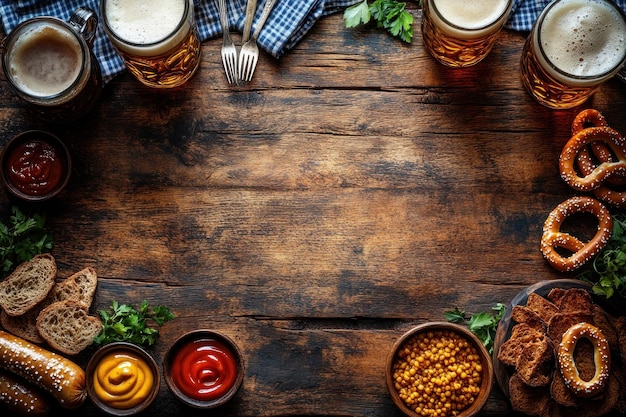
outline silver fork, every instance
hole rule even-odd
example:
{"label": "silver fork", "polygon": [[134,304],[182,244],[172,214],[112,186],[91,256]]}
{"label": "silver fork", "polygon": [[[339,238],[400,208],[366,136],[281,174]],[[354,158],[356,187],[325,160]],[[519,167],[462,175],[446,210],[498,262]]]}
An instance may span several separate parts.
{"label": "silver fork", "polygon": [[259,53],[259,49],[257,43],[258,36],[273,8],[276,0],[267,0],[261,15],[253,33],[250,39],[242,45],[239,56],[238,67],[238,79],[245,81],[250,81],[254,73],[258,61]]}
{"label": "silver fork", "polygon": [[237,74],[237,50],[229,32],[229,26],[227,12],[226,0],[218,0],[219,16],[223,34],[223,42],[221,50],[221,54],[222,60],[228,83],[232,84],[237,82],[238,79]]}

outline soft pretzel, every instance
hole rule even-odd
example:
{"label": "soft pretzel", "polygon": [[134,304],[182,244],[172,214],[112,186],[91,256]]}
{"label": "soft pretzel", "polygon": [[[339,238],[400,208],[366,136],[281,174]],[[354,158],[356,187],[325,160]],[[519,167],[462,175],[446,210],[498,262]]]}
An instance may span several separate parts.
{"label": "soft pretzel", "polygon": [[[609,345],[601,330],[594,326],[588,323],[579,323],[570,327],[564,334],[558,348],[557,356],[560,370],[566,384],[571,391],[578,396],[586,398],[592,397],[600,393],[603,389],[609,377],[609,373],[611,361],[610,350]],[[589,340],[593,346],[594,352],[595,373],[593,377],[588,381],[583,380],[580,376],[573,357],[577,342],[582,338]]]}
{"label": "soft pretzel", "polygon": [[[611,236],[613,224],[612,216],[606,207],[596,199],[584,196],[576,196],[568,199],[557,206],[549,215],[544,224],[541,242],[541,251],[548,262],[556,269],[563,272],[575,270],[589,261],[605,247]],[[572,235],[560,231],[561,226],[565,219],[575,213],[590,213],[598,219],[598,226],[596,234],[589,242],[584,243]],[[573,253],[567,257],[563,256],[557,252],[557,248],[563,248]]]}
{"label": "soft pretzel", "polygon": [[[570,138],[564,147],[559,159],[559,166],[562,179],[571,187],[579,191],[592,191],[600,187],[605,180],[615,177],[626,177],[626,141],[616,130],[606,126],[584,128]],[[586,147],[595,142],[606,145],[608,151],[596,167],[589,158],[586,166],[594,168],[580,176],[576,171],[574,165],[578,158],[578,154]],[[610,155],[614,155],[615,161]]]}
{"label": "soft pretzel", "polygon": [[608,126],[605,117],[598,111],[594,109],[587,109],[581,111],[574,119],[572,123],[571,132],[571,136],[575,135],[584,129],[590,127],[599,127]]}
{"label": "soft pretzel", "polygon": [[[591,175],[599,163],[607,162],[611,162],[614,157],[611,153],[610,148],[605,144],[599,141],[595,141],[586,146],[582,147],[578,153],[576,161],[579,171],[585,176]],[[606,181],[593,191],[594,195],[602,201],[615,207],[622,208],[626,208],[626,190],[619,190],[614,187],[623,187],[626,183],[626,176],[622,175],[614,175],[606,179]],[[595,109],[588,109],[580,112],[576,117],[572,123],[572,137],[589,127],[608,127],[607,123],[603,115]]]}

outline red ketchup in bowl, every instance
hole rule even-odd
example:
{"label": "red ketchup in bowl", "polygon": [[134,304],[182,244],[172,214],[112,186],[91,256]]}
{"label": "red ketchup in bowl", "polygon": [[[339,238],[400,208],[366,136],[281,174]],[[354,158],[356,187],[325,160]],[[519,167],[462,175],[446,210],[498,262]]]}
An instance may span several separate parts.
{"label": "red ketchup in bowl", "polygon": [[65,176],[65,165],[54,146],[43,140],[37,139],[33,139],[28,141],[21,143],[14,147],[8,157],[7,176],[11,183],[21,192],[32,196],[38,196],[47,194],[55,190],[62,182]]}
{"label": "red ketchup in bowl", "polygon": [[173,358],[171,368],[171,376],[174,383],[182,393],[193,399],[200,401],[209,401],[217,399],[228,393],[235,384],[238,376],[238,366],[236,357],[234,352],[222,342],[211,338],[201,338],[187,343],[177,350]]}

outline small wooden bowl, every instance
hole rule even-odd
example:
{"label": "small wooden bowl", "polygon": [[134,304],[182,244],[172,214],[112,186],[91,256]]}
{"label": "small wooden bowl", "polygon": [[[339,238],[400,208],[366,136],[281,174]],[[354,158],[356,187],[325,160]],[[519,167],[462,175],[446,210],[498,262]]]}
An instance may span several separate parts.
{"label": "small wooden bowl", "polygon": [[[97,350],[90,360],[86,368],[87,388],[88,394],[93,404],[102,411],[113,416],[130,416],[135,415],[144,411],[149,407],[158,395],[160,387],[160,369],[156,362],[150,354],[143,349],[133,344],[125,342],[115,342],[104,346]],[[118,352],[131,354],[141,359],[147,363],[154,377],[153,385],[149,394],[141,403],[131,408],[116,408],[107,404],[101,400],[95,391],[94,384],[94,375],[100,363],[107,355]]]}
{"label": "small wooden bowl", "polygon": [[421,333],[432,331],[452,331],[465,339],[474,346],[480,358],[482,369],[482,374],[480,390],[474,402],[468,407],[456,415],[459,417],[468,417],[475,416],[484,406],[491,392],[494,378],[493,373],[493,366],[490,355],[480,340],[464,326],[448,322],[429,322],[415,327],[403,334],[394,344],[387,358],[385,372],[386,382],[389,392],[394,403],[406,416],[413,417],[422,417],[422,415],[417,413],[409,408],[400,397],[395,385],[393,377],[393,366],[397,359],[397,354],[411,338]]}
{"label": "small wooden bowl", "polygon": [[[64,143],[56,136],[49,132],[38,130],[30,130],[17,135],[9,141],[3,149],[0,158],[2,165],[0,172],[3,182],[11,194],[20,199],[29,202],[40,202],[48,200],[56,196],[65,188],[69,181],[71,172],[72,164],[70,152]],[[15,161],[23,152],[25,146],[32,144],[38,142],[50,147],[58,162],[53,164],[57,168],[49,172],[58,172],[52,185],[44,189],[40,189],[36,191],[27,191],[24,187],[29,187],[28,181],[23,182],[25,186],[21,187],[12,179],[16,177],[11,174],[11,160]]]}
{"label": "small wooden bowl", "polygon": [[[185,334],[176,340],[168,350],[165,355],[163,363],[164,377],[167,385],[174,396],[187,405],[199,409],[211,409],[222,405],[228,402],[237,392],[242,384],[244,375],[244,364],[241,351],[235,343],[228,337],[218,332],[212,330],[200,329]],[[186,394],[177,384],[172,374],[179,351],[189,345],[199,341],[216,342],[228,351],[235,363],[236,374],[234,381],[228,390],[220,396],[216,398],[206,399],[198,399]],[[193,356],[191,354],[185,357]]]}

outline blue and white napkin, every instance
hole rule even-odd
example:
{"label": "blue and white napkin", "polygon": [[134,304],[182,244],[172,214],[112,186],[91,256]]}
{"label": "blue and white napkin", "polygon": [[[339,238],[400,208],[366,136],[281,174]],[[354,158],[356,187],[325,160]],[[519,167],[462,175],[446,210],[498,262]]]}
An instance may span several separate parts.
{"label": "blue and white napkin", "polygon": [[[259,46],[277,59],[297,44],[308,32],[319,18],[340,11],[362,0],[278,0],[258,39]],[[21,22],[31,17],[46,15],[68,20],[74,10],[81,6],[87,6],[98,12],[99,0],[0,0],[0,11],[4,33],[9,33]],[[99,24],[94,46],[94,52],[102,68],[105,83],[124,70],[124,65]],[[548,4],[551,0],[514,0],[513,12],[505,27],[520,31],[528,31],[543,8]],[[203,41],[221,34],[222,30],[219,20],[216,0],[195,0],[195,13],[201,38]],[[245,17],[246,0],[227,0],[229,12],[229,20],[231,31],[242,31]],[[260,16],[265,0],[259,0],[255,17],[255,22]],[[626,11],[626,0],[614,0],[620,7]]]}
{"label": "blue and white napkin", "polygon": [[[346,7],[357,2],[359,0],[278,0],[258,39],[258,46],[277,59],[298,43],[306,34],[319,18],[342,10]],[[34,16],[54,16],[67,21],[77,7],[86,6],[99,13],[99,0],[0,0],[0,12],[4,31],[8,34],[21,22]],[[94,43],[94,52],[102,68],[103,78],[106,83],[124,70],[123,62],[107,38],[100,24]],[[222,34],[216,0],[195,0],[195,14],[200,35],[203,41]],[[245,17],[246,0],[227,0],[229,12],[229,20],[231,31],[242,31]],[[259,0],[255,17],[255,22],[260,16],[265,0]]]}

